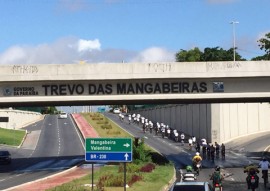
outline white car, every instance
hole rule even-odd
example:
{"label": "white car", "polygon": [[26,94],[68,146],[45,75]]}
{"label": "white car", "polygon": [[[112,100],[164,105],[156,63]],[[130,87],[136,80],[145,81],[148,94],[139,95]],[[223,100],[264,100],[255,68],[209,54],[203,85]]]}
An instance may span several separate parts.
{"label": "white car", "polygon": [[118,114],[121,113],[120,109],[118,108],[114,108],[113,112],[114,114]]}
{"label": "white car", "polygon": [[176,182],[170,190],[171,191],[212,191],[213,189],[211,185],[207,182]]}
{"label": "white car", "polygon": [[59,118],[64,119],[66,119],[68,117],[67,113],[63,112],[61,114],[60,112]]}

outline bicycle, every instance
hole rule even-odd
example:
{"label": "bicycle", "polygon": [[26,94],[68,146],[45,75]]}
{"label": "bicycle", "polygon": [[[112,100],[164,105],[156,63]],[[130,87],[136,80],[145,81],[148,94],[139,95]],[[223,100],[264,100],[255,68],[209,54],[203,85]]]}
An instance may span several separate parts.
{"label": "bicycle", "polygon": [[265,189],[268,182],[268,170],[262,170],[263,179],[264,183],[264,184]]}

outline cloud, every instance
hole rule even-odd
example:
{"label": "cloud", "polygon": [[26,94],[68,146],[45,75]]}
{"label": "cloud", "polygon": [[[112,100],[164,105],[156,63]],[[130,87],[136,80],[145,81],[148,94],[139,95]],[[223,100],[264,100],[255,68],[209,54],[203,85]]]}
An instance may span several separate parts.
{"label": "cloud", "polygon": [[14,46],[6,50],[4,54],[2,55],[0,55],[0,62],[3,63],[8,64],[12,63],[16,63],[18,61],[26,58],[26,53],[24,49],[24,48],[18,46]]}
{"label": "cloud", "polygon": [[92,40],[86,40],[80,39],[78,43],[78,52],[90,51],[95,50],[100,50],[101,45],[98,39]]}
{"label": "cloud", "polygon": [[101,44],[99,39],[82,39],[74,37],[65,37],[54,41],[56,42],[39,44],[34,46],[24,45],[15,45],[0,53],[0,64],[6,64],[4,65],[13,64],[72,64],[80,62],[95,63],[104,63],[137,62],[141,62],[154,61],[158,62],[167,61],[174,61],[174,53],[167,50],[163,48],[155,47],[150,48],[144,50],[140,52],[121,49],[107,48],[109,49],[101,49]]}
{"label": "cloud", "polygon": [[175,61],[175,57],[174,54],[176,54],[165,49],[157,47],[153,47],[145,50],[138,54],[132,61],[133,62],[152,62],[156,61],[162,62],[171,61]]}

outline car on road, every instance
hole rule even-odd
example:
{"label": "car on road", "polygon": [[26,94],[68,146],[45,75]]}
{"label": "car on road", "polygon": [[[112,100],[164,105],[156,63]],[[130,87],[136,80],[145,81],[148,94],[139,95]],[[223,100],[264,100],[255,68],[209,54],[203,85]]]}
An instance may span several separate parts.
{"label": "car on road", "polygon": [[5,163],[10,164],[11,162],[11,153],[10,155],[9,151],[5,150],[1,150],[0,153],[0,163]]}
{"label": "car on road", "polygon": [[211,185],[207,182],[175,182],[173,186],[171,187],[170,191],[211,191],[213,190]]}
{"label": "car on road", "polygon": [[118,108],[114,108],[113,111],[114,114],[118,114],[121,113],[120,109]]}
{"label": "car on road", "polygon": [[67,113],[63,112],[59,114],[59,118],[64,119],[66,119],[68,117]]}

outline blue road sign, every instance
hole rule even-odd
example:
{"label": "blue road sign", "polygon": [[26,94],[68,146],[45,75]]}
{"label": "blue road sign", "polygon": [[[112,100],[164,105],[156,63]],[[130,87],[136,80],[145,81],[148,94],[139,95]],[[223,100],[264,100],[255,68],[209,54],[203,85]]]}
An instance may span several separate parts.
{"label": "blue road sign", "polygon": [[124,152],[110,152],[112,153],[104,152],[86,152],[85,159],[86,161],[91,162],[102,162],[106,161],[111,162],[131,162],[132,160],[132,153]]}

